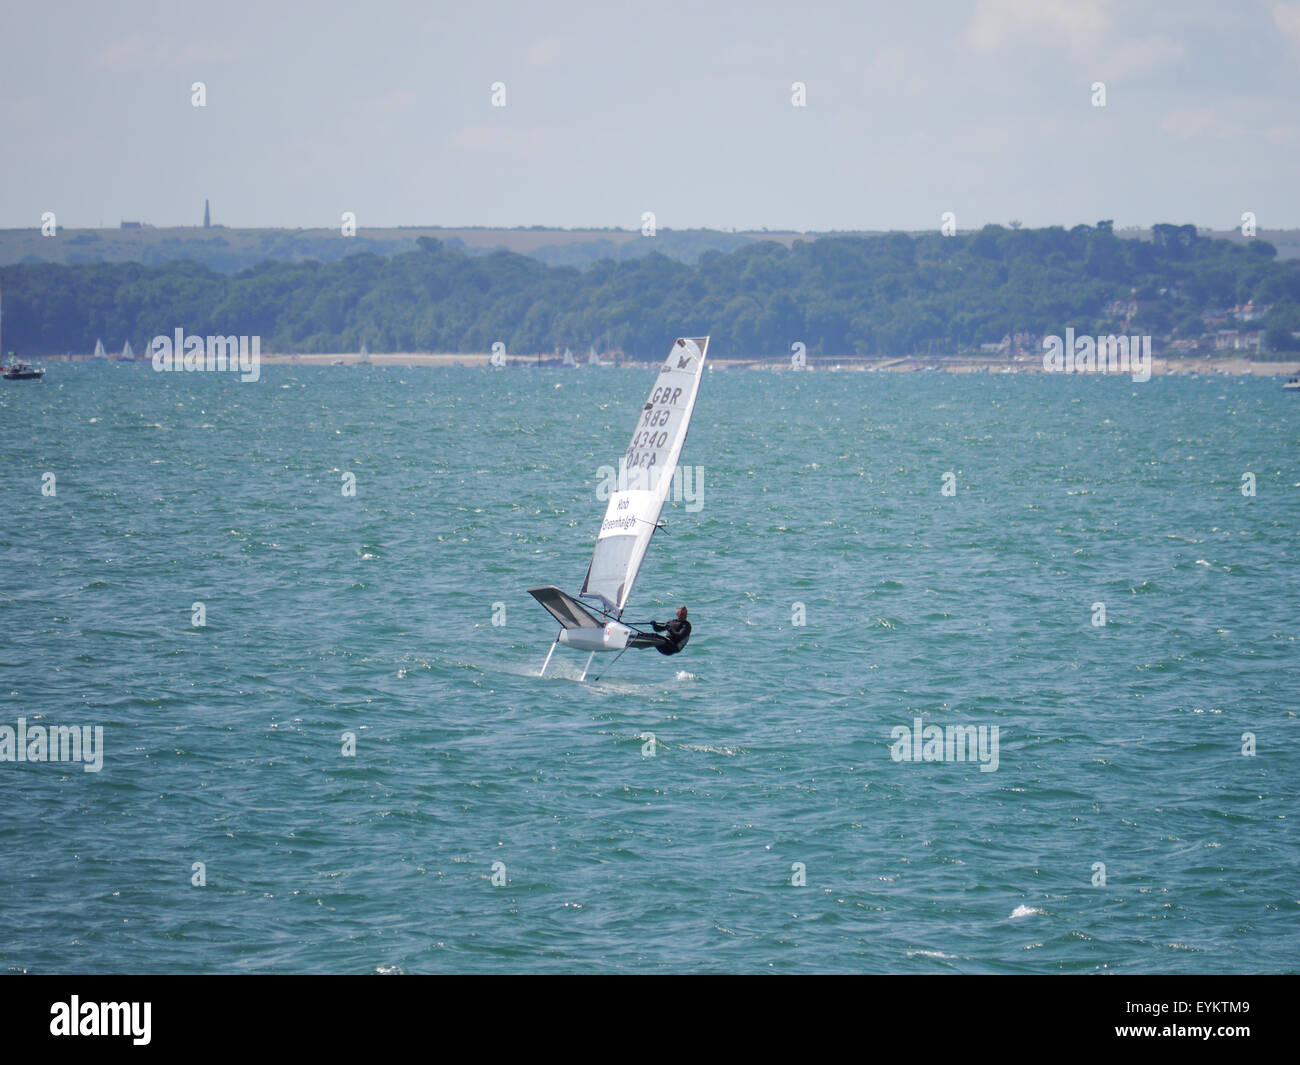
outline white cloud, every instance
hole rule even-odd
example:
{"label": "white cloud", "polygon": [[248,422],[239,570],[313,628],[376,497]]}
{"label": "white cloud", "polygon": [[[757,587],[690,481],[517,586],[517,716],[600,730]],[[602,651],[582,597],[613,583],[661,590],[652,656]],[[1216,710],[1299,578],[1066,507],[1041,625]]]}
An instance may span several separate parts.
{"label": "white cloud", "polygon": [[248,49],[239,45],[199,44],[169,40],[155,34],[134,33],[109,43],[100,50],[95,59],[100,67],[115,72],[129,72],[147,68],[191,69],[197,66],[236,61],[249,56]]}
{"label": "white cloud", "polygon": [[563,59],[569,51],[567,40],[563,36],[556,34],[550,34],[534,40],[528,47],[529,58],[535,67],[544,67],[552,65],[558,60]]}
{"label": "white cloud", "polygon": [[1300,47],[1300,3],[1275,3],[1273,10],[1274,22],[1279,29],[1291,39],[1294,44]]}
{"label": "white cloud", "polygon": [[1063,40],[1076,47],[1093,44],[1111,28],[1111,21],[1107,3],[1103,0],[981,0],[967,28],[966,36],[971,45],[981,51],[994,51],[1015,38],[1044,35],[1052,39]]}
{"label": "white cloud", "polygon": [[1161,34],[1137,36],[1114,24],[1109,0],[981,0],[966,30],[966,40],[975,51],[990,52],[1013,46],[1065,49],[1076,65],[1095,77],[1117,78],[1141,75],[1182,57],[1187,53],[1183,43]]}
{"label": "white cloud", "polygon": [[1136,39],[1123,39],[1107,44],[1101,49],[1090,49],[1089,62],[1098,75],[1107,78],[1125,78],[1150,72],[1160,66],[1183,57],[1186,50],[1183,44],[1160,35]]}
{"label": "white cloud", "polygon": [[1226,133],[1236,132],[1234,128],[1224,120],[1216,108],[1208,106],[1180,108],[1170,112],[1161,121],[1160,125],[1163,132],[1182,140],[1192,140],[1201,139],[1207,136],[1222,136]]}

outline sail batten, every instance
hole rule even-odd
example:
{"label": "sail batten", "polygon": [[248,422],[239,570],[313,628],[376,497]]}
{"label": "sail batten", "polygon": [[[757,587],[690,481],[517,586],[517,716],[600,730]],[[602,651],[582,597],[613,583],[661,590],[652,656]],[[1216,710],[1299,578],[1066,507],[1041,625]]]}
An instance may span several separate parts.
{"label": "sail batten", "polygon": [[580,595],[601,600],[608,612],[621,617],[672,483],[697,398],[709,337],[677,339],[639,416],[634,433],[619,468],[619,485],[610,498]]}

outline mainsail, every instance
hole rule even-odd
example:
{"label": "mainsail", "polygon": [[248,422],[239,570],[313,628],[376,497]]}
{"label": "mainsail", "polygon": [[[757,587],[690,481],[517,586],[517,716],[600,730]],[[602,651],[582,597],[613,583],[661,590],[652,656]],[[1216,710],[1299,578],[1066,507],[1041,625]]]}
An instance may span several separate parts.
{"label": "mainsail", "polygon": [[620,468],[618,488],[610,498],[581,595],[601,600],[608,612],[621,617],[672,483],[696,401],[709,337],[677,339],[644,406]]}

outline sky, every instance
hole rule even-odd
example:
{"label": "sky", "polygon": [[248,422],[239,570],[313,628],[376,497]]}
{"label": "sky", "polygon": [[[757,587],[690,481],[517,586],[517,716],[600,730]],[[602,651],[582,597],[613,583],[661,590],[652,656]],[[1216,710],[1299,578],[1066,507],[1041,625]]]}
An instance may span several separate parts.
{"label": "sky", "polygon": [[[376,0],[342,3],[0,0],[0,228],[38,227],[48,210],[66,227],[115,227],[124,219],[167,225],[199,225],[208,198],[215,222],[238,227],[338,227],[348,211],[359,226],[446,225],[640,228],[647,211],[660,229],[937,230],[949,211],[960,230],[1017,220],[1030,227],[1113,221],[1118,228],[1164,222],[1233,229],[1248,210],[1259,228],[1300,228],[1300,0],[1129,0],[888,0],[620,3]],[[195,82],[202,82],[205,106],[194,106]]]}

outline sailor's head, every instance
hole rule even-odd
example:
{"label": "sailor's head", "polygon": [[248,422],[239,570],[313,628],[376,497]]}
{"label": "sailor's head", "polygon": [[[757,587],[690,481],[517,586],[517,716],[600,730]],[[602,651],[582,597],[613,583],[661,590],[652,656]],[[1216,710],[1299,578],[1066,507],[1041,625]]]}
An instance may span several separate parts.
{"label": "sailor's head", "polygon": [[677,611],[676,616],[679,621],[685,621],[687,617],[687,608],[684,606],[680,606]]}

